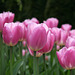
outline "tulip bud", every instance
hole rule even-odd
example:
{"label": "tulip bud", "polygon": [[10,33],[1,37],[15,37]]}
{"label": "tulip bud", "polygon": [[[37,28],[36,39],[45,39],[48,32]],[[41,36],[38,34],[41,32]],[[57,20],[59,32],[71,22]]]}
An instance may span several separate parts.
{"label": "tulip bud", "polygon": [[50,18],[45,21],[43,22],[46,23],[49,28],[57,27],[58,26],[58,22],[59,22],[57,18]]}
{"label": "tulip bud", "polygon": [[26,41],[22,41],[23,47],[27,46],[26,45]]}
{"label": "tulip bud", "polygon": [[66,31],[61,29],[61,32],[59,42],[57,44],[61,46],[65,45],[67,39],[69,35],[70,34]]}
{"label": "tulip bud", "polygon": [[73,38],[69,36],[66,41],[66,47],[68,47],[75,46],[75,38]]}
{"label": "tulip bud", "polygon": [[27,49],[25,51],[23,48],[22,52],[22,56],[26,56],[24,55],[28,52]]}
{"label": "tulip bud", "polygon": [[58,43],[60,39],[61,31],[61,29],[56,27],[55,27],[53,28],[52,29],[52,33],[54,34],[55,38],[55,43]]}
{"label": "tulip bud", "polygon": [[60,65],[64,68],[68,70],[69,69],[75,69],[75,47],[68,47],[70,48],[63,47],[62,49],[56,52]]}
{"label": "tulip bud", "polygon": [[18,27],[17,23],[12,23],[14,22],[10,23],[5,23],[3,30],[3,39],[6,44],[10,46],[13,46],[17,44],[19,39],[19,33],[18,35],[19,29],[19,25]]}
{"label": "tulip bud", "polygon": [[68,24],[63,24],[61,27],[63,30],[70,31],[72,27],[72,25]]}
{"label": "tulip bud", "polygon": [[33,21],[35,23],[39,24],[39,20],[38,22],[37,18],[32,18],[31,21]]}
{"label": "tulip bud", "polygon": [[31,23],[33,24],[28,25],[27,34],[27,43],[31,50],[32,48],[33,51],[37,51],[43,48],[46,43],[47,39],[47,36],[45,28],[41,25],[35,23]]}

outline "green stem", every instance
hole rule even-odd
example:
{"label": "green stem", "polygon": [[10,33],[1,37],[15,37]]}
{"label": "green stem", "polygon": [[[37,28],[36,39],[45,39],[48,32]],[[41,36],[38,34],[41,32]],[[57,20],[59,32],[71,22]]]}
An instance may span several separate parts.
{"label": "green stem", "polygon": [[[43,58],[44,64],[44,71],[46,71],[46,64],[45,58],[45,54],[43,54]],[[47,72],[45,72],[45,74],[43,75],[47,75]]]}
{"label": "green stem", "polygon": [[24,57],[23,55],[23,59],[24,63],[23,65],[24,75],[26,75],[26,53]]}
{"label": "green stem", "polygon": [[34,51],[33,63],[33,69],[34,75],[39,75],[39,69],[38,62],[38,58],[36,56],[36,51]]}
{"label": "green stem", "polygon": [[20,54],[20,58],[22,58],[22,42],[19,42],[19,48]]}
{"label": "green stem", "polygon": [[12,64],[12,47],[10,47],[10,75],[13,75]]}
{"label": "green stem", "polygon": [[72,75],[72,70],[70,70],[70,75]]}

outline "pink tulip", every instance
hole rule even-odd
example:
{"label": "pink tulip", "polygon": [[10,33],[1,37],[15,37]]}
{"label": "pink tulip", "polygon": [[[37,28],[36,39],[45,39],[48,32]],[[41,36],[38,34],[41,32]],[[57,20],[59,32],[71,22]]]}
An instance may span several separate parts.
{"label": "pink tulip", "polygon": [[22,56],[26,56],[24,55],[28,52],[27,49],[25,51],[23,48],[22,52]]}
{"label": "pink tulip", "polygon": [[52,28],[52,31],[55,37],[55,43],[58,43],[60,39],[61,31],[61,29],[56,27]]}
{"label": "pink tulip", "polygon": [[5,23],[8,23],[13,21],[14,19],[14,15],[15,17],[14,13],[10,12],[2,12],[4,13],[0,13],[0,33],[2,31]]}
{"label": "pink tulip", "polygon": [[46,43],[47,39],[47,36],[45,28],[41,25],[35,23],[31,23],[33,24],[28,25],[27,34],[27,43],[31,50],[32,48],[33,51],[37,51],[43,48]]}
{"label": "pink tulip", "polygon": [[63,30],[70,31],[72,27],[72,25],[68,24],[63,24],[61,27]]}
{"label": "pink tulip", "polygon": [[39,21],[35,18],[30,19],[32,20],[28,19],[24,20],[23,24],[24,24],[27,28],[29,24],[33,23],[37,23],[38,25]]}
{"label": "pink tulip", "polygon": [[74,36],[75,36],[75,29],[74,29],[70,31],[69,34],[71,37]]}
{"label": "pink tulip", "polygon": [[62,49],[56,52],[59,62],[62,67],[66,69],[74,69],[75,67],[75,47],[68,47],[70,48],[63,47]]}
{"label": "pink tulip", "polygon": [[56,45],[56,49],[59,50],[60,48],[60,46],[58,45]]}
{"label": "pink tulip", "polygon": [[75,46],[75,38],[73,38],[69,36],[66,41],[66,47],[68,47]]}
{"label": "pink tulip", "polygon": [[53,47],[54,43],[54,36],[50,31],[50,29],[47,33],[47,41],[44,47],[40,50],[37,52],[43,53],[47,53],[51,51]]}
{"label": "pink tulip", "polygon": [[59,40],[58,45],[62,45],[60,46],[65,45],[67,39],[69,35],[70,34],[66,31],[61,29],[60,39]]}
{"label": "pink tulip", "polygon": [[32,18],[31,21],[33,21],[35,23],[39,24],[39,20],[38,22],[37,18]]}
{"label": "pink tulip", "polygon": [[22,41],[23,47],[27,46],[26,45],[26,41]]}
{"label": "pink tulip", "polygon": [[[34,51],[32,51],[28,46],[29,53],[33,56],[34,56]],[[36,57],[39,57],[43,55],[43,54],[38,52],[37,50],[36,53]]]}
{"label": "pink tulip", "polygon": [[57,27],[58,26],[58,22],[59,22],[57,18],[50,18],[45,21],[43,22],[46,23],[49,28]]}
{"label": "pink tulip", "polygon": [[48,61],[50,57],[49,56],[45,56],[45,60]]}
{"label": "pink tulip", "polygon": [[19,25],[18,27],[17,23],[12,23],[14,22],[10,23],[5,23],[3,30],[3,39],[6,44],[10,46],[13,46],[17,44],[19,39],[19,33],[18,35],[19,29]]}
{"label": "pink tulip", "polygon": [[26,40],[27,30],[26,26],[22,23],[18,22],[15,23],[18,23],[19,29],[19,33],[18,31],[19,35],[19,41],[21,41]]}

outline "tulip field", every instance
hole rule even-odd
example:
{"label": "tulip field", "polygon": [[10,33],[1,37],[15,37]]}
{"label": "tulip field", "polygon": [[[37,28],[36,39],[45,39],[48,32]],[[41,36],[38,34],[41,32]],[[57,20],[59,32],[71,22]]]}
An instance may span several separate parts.
{"label": "tulip field", "polygon": [[9,12],[6,12],[0,13],[0,75],[75,75],[75,29],[72,29],[72,25],[68,24],[69,23],[63,24],[62,23],[61,28],[58,28],[59,22],[59,20],[58,19],[53,17],[49,18],[41,23],[40,23],[38,19],[34,17],[30,19],[26,19],[23,21],[22,22],[18,21],[14,22],[15,14],[11,12],[7,11]]}

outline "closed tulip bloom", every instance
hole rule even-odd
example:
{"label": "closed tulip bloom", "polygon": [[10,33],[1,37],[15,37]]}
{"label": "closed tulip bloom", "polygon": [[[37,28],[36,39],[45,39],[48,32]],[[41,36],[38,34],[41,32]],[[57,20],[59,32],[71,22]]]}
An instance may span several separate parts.
{"label": "closed tulip bloom", "polygon": [[17,21],[19,28],[19,33],[18,31],[19,35],[19,41],[21,41],[26,40],[27,30],[26,26],[22,23],[18,22]]}
{"label": "closed tulip bloom", "polygon": [[5,22],[6,23],[12,22],[14,19],[14,13],[10,12],[2,12],[4,13],[0,13],[0,32],[2,32]]}
{"label": "closed tulip bloom", "polygon": [[[30,55],[34,56],[34,51],[32,50],[28,47],[28,48]],[[36,53],[36,57],[39,57],[43,55],[43,54],[38,52],[37,50]]]}
{"label": "closed tulip bloom", "polygon": [[64,68],[68,70],[69,69],[75,69],[75,47],[68,47],[70,48],[63,47],[62,49],[56,52],[58,60],[59,60],[60,65]]}
{"label": "closed tulip bloom", "polygon": [[66,47],[68,47],[75,46],[75,38],[73,38],[69,36],[66,41]]}
{"label": "closed tulip bloom", "polygon": [[37,51],[43,48],[46,43],[47,39],[47,36],[45,28],[41,25],[35,23],[31,23],[33,24],[28,25],[27,34],[27,43],[31,50],[32,48],[33,51]]}
{"label": "closed tulip bloom", "polygon": [[26,45],[26,41],[25,40],[23,41],[22,42],[24,48]]}
{"label": "closed tulip bloom", "polygon": [[72,27],[72,25],[68,24],[63,24],[61,27],[63,30],[70,31]]}
{"label": "closed tulip bloom", "polygon": [[56,49],[59,50],[60,48],[60,46],[58,45],[56,45]]}
{"label": "closed tulip bloom", "polygon": [[57,18],[50,18],[45,21],[43,22],[46,23],[49,28],[57,27],[59,22]]}
{"label": "closed tulip bloom", "polygon": [[55,38],[55,43],[58,43],[60,39],[61,31],[61,29],[56,27],[55,27],[53,28],[52,29],[52,33],[54,34]]}
{"label": "closed tulip bloom", "polygon": [[32,20],[28,19],[24,20],[23,24],[24,24],[27,28],[29,24],[33,23],[37,23],[38,25],[39,21],[35,18],[30,19]]}
{"label": "closed tulip bloom", "polygon": [[22,56],[26,56],[25,55],[28,51],[23,49],[22,52]]}
{"label": "closed tulip bloom", "polygon": [[58,43],[58,45],[62,45],[60,46],[65,45],[67,39],[69,35],[70,34],[66,31],[61,29],[60,39]]}
{"label": "closed tulip bloom", "polygon": [[39,20],[38,22],[37,18],[33,18],[30,20],[38,24],[39,24]]}
{"label": "closed tulip bloom", "polygon": [[75,36],[75,29],[74,29],[70,31],[69,34],[71,37],[74,36]]}
{"label": "closed tulip bloom", "polygon": [[14,22],[10,23],[5,23],[3,30],[3,39],[6,44],[10,46],[13,46],[17,44],[19,39],[19,35],[18,31],[19,33],[19,28],[17,24],[18,23],[12,23]]}
{"label": "closed tulip bloom", "polygon": [[53,47],[54,43],[54,36],[49,30],[47,33],[47,41],[44,47],[40,50],[37,52],[43,53],[47,53],[51,51]]}

